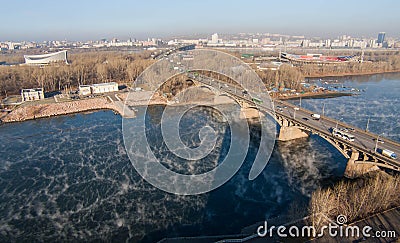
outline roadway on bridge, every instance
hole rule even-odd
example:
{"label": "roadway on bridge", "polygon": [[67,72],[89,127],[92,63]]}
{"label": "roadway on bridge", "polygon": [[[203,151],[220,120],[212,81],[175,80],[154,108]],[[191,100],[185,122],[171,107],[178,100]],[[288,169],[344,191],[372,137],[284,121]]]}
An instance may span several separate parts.
{"label": "roadway on bridge", "polygon": [[[284,116],[298,123],[310,128],[312,131],[329,136],[332,136],[332,128],[336,128],[347,129],[349,133],[356,137],[353,142],[337,137],[334,138],[352,147],[356,147],[361,151],[368,153],[382,159],[390,165],[400,168],[400,163],[399,158],[393,159],[387,157],[375,151],[375,145],[378,149],[386,149],[392,151],[398,155],[400,155],[400,144],[396,142],[387,139],[381,136],[378,137],[383,143],[380,142],[376,143],[377,135],[360,129],[324,116],[317,120],[313,119],[312,116],[313,112],[284,101],[278,100],[274,100],[275,112],[276,114]],[[234,85],[225,83],[211,78],[200,75],[189,74],[189,77],[202,83],[245,100],[250,103],[254,103],[251,97],[258,97],[257,93],[253,93],[248,91],[243,91]],[[270,107],[258,104],[260,111],[264,111],[270,114],[273,114]]]}
{"label": "roadway on bridge", "polygon": [[[371,153],[375,153],[376,140],[378,136],[374,134],[365,132],[365,131],[360,129],[323,116],[319,120],[315,120],[310,116],[313,114],[311,111],[297,107],[299,109],[295,111],[295,106],[287,102],[276,100],[275,103],[276,113],[283,114],[288,116],[295,120],[303,123],[307,123],[312,128],[331,133],[331,129],[336,127],[344,129],[347,129],[349,133],[355,136],[355,141],[351,142],[346,140],[347,143],[356,144],[367,151]],[[392,151],[399,155],[400,151],[400,148],[399,144],[390,141],[380,136],[378,139],[383,141],[383,143],[379,142],[378,143],[377,147],[381,149],[387,149]]]}

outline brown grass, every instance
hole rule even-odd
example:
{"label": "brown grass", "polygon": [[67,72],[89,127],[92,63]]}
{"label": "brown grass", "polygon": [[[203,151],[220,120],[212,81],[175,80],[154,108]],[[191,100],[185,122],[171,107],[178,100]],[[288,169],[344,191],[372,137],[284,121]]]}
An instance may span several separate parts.
{"label": "brown grass", "polygon": [[335,221],[336,217],[341,214],[347,216],[347,223],[354,222],[354,221],[388,209],[400,205],[400,196],[399,192],[400,188],[400,176],[391,176],[381,172],[370,176],[370,177],[359,179],[352,181],[342,181],[330,188],[320,189],[313,193],[310,204],[311,220],[312,225],[317,229],[323,225],[319,222],[324,222],[323,215]]}

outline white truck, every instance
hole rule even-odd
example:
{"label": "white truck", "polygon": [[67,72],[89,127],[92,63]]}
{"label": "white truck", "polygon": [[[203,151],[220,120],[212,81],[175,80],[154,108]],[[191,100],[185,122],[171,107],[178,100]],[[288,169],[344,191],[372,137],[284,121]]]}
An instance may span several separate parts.
{"label": "white truck", "polygon": [[397,155],[392,151],[385,149],[383,149],[381,153],[383,154],[381,155],[384,155],[393,159],[397,159]]}
{"label": "white truck", "polygon": [[314,120],[318,120],[322,117],[318,114],[311,114],[311,116]]}

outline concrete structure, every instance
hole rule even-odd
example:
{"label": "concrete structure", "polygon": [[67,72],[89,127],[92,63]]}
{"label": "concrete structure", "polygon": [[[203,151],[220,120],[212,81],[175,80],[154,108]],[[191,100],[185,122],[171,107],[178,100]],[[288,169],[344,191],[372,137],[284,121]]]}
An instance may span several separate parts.
{"label": "concrete structure", "polygon": [[22,89],[21,92],[22,101],[31,101],[44,99],[44,92],[42,88],[37,88],[33,89]]}
{"label": "concrete structure", "polygon": [[79,88],[79,94],[81,95],[98,94],[112,92],[118,91],[118,84],[114,82],[109,82],[111,83],[102,83],[90,85],[80,85]]}
{"label": "concrete structure", "polygon": [[64,51],[60,51],[55,53],[46,54],[38,55],[24,55],[25,60],[25,64],[32,65],[47,65],[53,62],[63,62],[67,63],[67,52],[65,49]]}

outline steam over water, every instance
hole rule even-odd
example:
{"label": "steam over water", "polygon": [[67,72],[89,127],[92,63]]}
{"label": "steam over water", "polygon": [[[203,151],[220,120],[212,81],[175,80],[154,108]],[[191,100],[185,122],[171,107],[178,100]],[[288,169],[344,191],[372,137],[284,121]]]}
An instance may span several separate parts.
{"label": "steam over water", "polygon": [[[0,241],[91,241],[100,240],[153,242],[166,237],[200,235],[231,234],[239,233],[242,228],[265,219],[287,215],[292,204],[307,204],[311,194],[318,186],[334,182],[343,175],[346,161],[332,146],[317,136],[284,143],[277,143],[271,159],[263,173],[253,181],[248,181],[248,175],[258,147],[256,126],[252,128],[252,138],[249,152],[241,169],[228,183],[209,193],[196,196],[179,196],[163,192],[150,185],[139,176],[129,160],[124,148],[121,127],[121,117],[109,111],[98,112],[31,121],[0,126]],[[368,89],[359,97],[345,97],[323,100],[302,100],[305,107],[317,110],[322,103],[326,101],[326,114],[333,117],[343,117],[344,121],[360,126],[365,122],[366,113],[371,115],[370,130],[376,132],[383,130],[392,138],[399,140],[399,99],[398,95],[400,80],[383,80],[364,83],[352,83]],[[229,148],[230,133],[226,123],[206,111],[189,112],[180,124],[182,140],[191,148],[199,144],[198,131],[206,124],[214,128],[218,135],[217,146],[210,156],[191,164],[179,161],[168,152],[160,139],[159,124],[162,109],[154,106],[147,115],[150,126],[148,133],[155,153],[162,157],[164,166],[183,173],[202,173],[215,167],[223,158]],[[143,109],[139,109],[138,120],[144,115]]]}
{"label": "steam over water", "polygon": [[[384,133],[384,136],[396,141],[400,141],[400,72],[393,74],[385,74],[359,77],[342,78],[337,81],[343,82],[343,86],[352,87],[363,90],[358,96],[346,96],[327,99],[303,99],[302,104],[303,107],[314,111],[318,113],[322,113],[323,104],[325,103],[325,115],[342,121],[360,128],[365,129],[367,124],[368,118],[370,118],[369,131],[378,134]],[[290,101],[295,104],[299,104],[299,101]]]}

